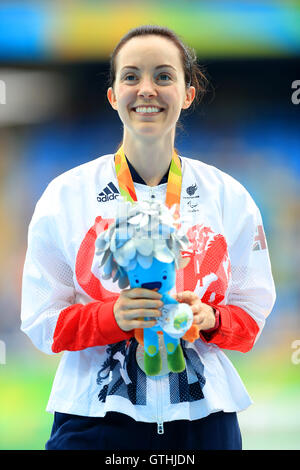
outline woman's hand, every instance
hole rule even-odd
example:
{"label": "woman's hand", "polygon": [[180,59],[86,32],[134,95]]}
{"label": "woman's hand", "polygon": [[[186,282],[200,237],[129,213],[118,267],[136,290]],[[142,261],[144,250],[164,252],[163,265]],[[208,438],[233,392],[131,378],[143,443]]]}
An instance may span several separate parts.
{"label": "woman's hand", "polygon": [[214,327],[216,320],[214,310],[211,306],[201,302],[200,298],[193,292],[189,291],[183,291],[185,292],[178,293],[174,295],[174,299],[181,303],[187,303],[191,307],[194,317],[193,322],[199,329],[204,331]]}
{"label": "woman's hand", "polygon": [[[163,302],[159,299],[163,296],[158,292],[143,288],[135,288],[131,289],[127,289],[122,291],[114,306],[113,312],[118,326],[124,331],[128,331],[139,328],[146,328],[154,326],[156,323],[156,318],[160,317],[162,313],[158,309],[163,306]],[[145,320],[144,317],[149,317],[149,320]]]}

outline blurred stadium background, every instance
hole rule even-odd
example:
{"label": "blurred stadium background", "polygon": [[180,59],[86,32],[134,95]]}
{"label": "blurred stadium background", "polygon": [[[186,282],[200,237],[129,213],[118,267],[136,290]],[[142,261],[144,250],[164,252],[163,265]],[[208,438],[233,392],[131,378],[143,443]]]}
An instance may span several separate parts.
{"label": "blurred stadium background", "polygon": [[109,54],[121,36],[130,28],[142,24],[161,24],[173,29],[198,52],[199,61],[206,69],[211,85],[210,92],[197,110],[182,116],[183,129],[179,129],[176,144],[181,154],[215,165],[238,179],[250,192],[261,209],[268,241],[277,292],[276,304],[263,332],[253,350],[247,354],[228,352],[255,404],[239,415],[245,449],[300,449],[300,324],[299,315],[300,293],[300,252],[299,248],[300,214],[299,182],[300,170],[300,94],[293,87],[300,78],[300,7],[298,1],[175,1],[84,1],[0,1],[0,333],[0,449],[43,449],[51,428],[52,416],[44,412],[60,356],[47,356],[37,351],[20,329],[20,299],[22,270],[26,248],[27,229],[36,203],[49,181],[65,170],[115,150],[122,136],[120,121],[106,99],[108,63]]}

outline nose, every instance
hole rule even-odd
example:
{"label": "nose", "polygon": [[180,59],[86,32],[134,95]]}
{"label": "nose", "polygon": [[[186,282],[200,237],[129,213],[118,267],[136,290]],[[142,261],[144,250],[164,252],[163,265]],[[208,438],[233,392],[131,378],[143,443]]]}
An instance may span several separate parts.
{"label": "nose", "polygon": [[145,77],[144,79],[140,81],[140,86],[138,92],[138,96],[149,97],[156,96],[157,94],[155,87],[151,79]]}

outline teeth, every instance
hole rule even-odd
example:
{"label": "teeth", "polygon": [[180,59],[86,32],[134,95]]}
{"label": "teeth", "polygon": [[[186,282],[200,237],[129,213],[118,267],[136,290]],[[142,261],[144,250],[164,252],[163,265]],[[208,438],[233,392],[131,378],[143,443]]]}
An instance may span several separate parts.
{"label": "teeth", "polygon": [[160,112],[160,109],[156,107],[137,107],[135,110],[136,112],[141,113],[149,113]]}

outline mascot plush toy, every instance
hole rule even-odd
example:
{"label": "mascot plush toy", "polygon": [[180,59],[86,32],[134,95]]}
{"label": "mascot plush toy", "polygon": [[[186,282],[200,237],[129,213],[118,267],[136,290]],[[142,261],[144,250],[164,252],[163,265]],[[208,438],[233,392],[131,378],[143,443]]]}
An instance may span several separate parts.
{"label": "mascot plush toy", "polygon": [[174,218],[176,207],[169,209],[162,203],[143,201],[132,204],[128,202],[119,202],[117,217],[107,230],[101,233],[96,240],[96,256],[102,256],[100,266],[104,280],[112,278],[113,282],[117,282],[122,290],[128,286],[132,288],[139,287],[150,289],[155,289],[162,294],[163,307],[161,308],[162,316],[157,320],[157,324],[153,327],[135,331],[135,336],[138,342],[144,346],[144,369],[147,375],[153,376],[160,373],[162,366],[158,334],[162,334],[167,355],[167,364],[170,371],[179,373],[185,369],[185,361],[180,343],[180,339],[188,332],[187,337],[188,341],[194,341],[199,335],[192,326],[193,314],[189,305],[178,302],[168,294],[175,285],[176,269],[183,268],[189,258],[182,258],[181,251],[186,250],[188,246],[188,239],[185,234],[183,228],[178,228],[180,220]]}

